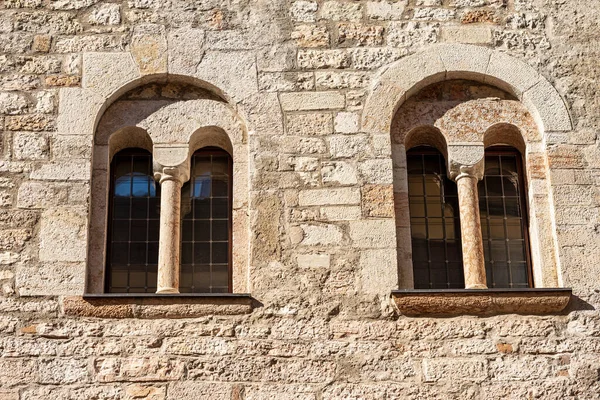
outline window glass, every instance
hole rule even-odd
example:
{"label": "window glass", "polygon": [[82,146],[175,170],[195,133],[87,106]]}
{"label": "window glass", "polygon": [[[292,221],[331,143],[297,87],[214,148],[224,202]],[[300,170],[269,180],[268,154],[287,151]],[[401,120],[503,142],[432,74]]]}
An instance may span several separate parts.
{"label": "window glass", "polygon": [[479,182],[478,190],[479,194],[481,222],[487,280],[488,288],[524,288],[532,286],[529,262],[529,255],[527,231],[527,226],[522,166],[520,153],[513,148],[493,148],[486,150],[484,179]]}
{"label": "window glass", "polygon": [[418,147],[407,152],[407,168],[409,188],[409,205],[411,221],[411,229],[412,247],[415,288],[429,288],[433,289],[448,288],[464,288],[464,280],[462,260],[462,251],[460,239],[460,224],[456,184],[447,178],[445,163],[442,155],[436,149],[428,147]]}
{"label": "window glass", "polygon": [[232,160],[227,152],[216,148],[206,148],[196,152],[192,159],[190,181],[183,186],[181,211],[182,219],[182,236],[180,292],[211,293],[231,292],[231,222]]}
{"label": "window glass", "polygon": [[148,151],[140,149],[126,149],[116,154],[113,158],[110,168],[109,230],[108,235],[106,286],[107,292],[116,293],[154,293],[156,289],[159,231],[160,187],[153,177],[152,158]]}

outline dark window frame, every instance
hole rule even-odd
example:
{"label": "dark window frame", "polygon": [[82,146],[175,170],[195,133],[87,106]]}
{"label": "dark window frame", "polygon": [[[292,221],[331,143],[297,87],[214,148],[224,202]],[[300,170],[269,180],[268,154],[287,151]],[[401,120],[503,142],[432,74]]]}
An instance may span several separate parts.
{"label": "dark window frame", "polygon": [[[130,279],[131,270],[128,270],[127,285],[125,286],[126,292],[115,292],[112,283],[112,276],[113,270],[112,266],[113,244],[115,218],[115,200],[117,161],[119,157],[131,157],[131,172],[134,173],[133,169],[134,157],[149,157],[149,170],[148,177],[154,181],[152,170],[152,153],[145,149],[133,147],[122,149],[114,155],[109,166],[109,195],[107,203],[107,223],[105,267],[104,287],[105,293],[120,293],[128,295],[142,293],[154,293],[156,286],[151,286],[148,278],[149,272],[148,255],[148,245],[146,249],[145,286],[144,285],[145,292],[131,292]],[[157,243],[157,253],[158,251],[158,232],[160,224],[160,186],[157,182],[155,185],[155,195],[158,211]],[[131,243],[131,209],[134,207],[130,205],[129,220],[128,243]],[[149,223],[148,210],[146,219],[146,241],[148,244]],[[156,275],[158,272],[158,260],[156,263]],[[133,198],[130,194],[129,199]]]}
{"label": "dark window frame", "polygon": [[[445,287],[436,287],[436,283],[432,278],[432,271],[431,266],[433,262],[431,246],[428,238],[424,239],[426,246],[429,282],[427,288],[421,287],[424,289],[464,289],[464,269],[462,253],[462,242],[460,224],[460,211],[458,207],[458,194],[455,182],[450,181],[447,175],[444,155],[437,148],[430,146],[418,146],[406,151],[407,160],[407,182],[409,189],[407,193],[409,205],[409,215],[411,222],[411,246],[413,269],[415,275],[415,239],[413,236],[413,218],[421,218],[410,215],[411,197],[424,197],[425,217],[426,221],[428,220],[427,209],[427,193],[425,187],[423,189],[423,195],[411,195],[410,188],[409,157],[414,156],[421,157],[424,162],[424,156],[434,156],[438,158],[439,174],[442,181],[442,186],[440,189],[440,197],[444,199],[448,197],[455,197],[454,212],[454,217],[447,217],[444,213],[444,204],[453,205],[444,201],[439,204],[442,206],[441,214],[443,235],[442,241],[444,242],[444,261],[446,273],[446,283]],[[449,250],[447,231],[447,218],[453,218],[452,222],[455,236],[454,243],[459,260],[448,260]],[[460,276],[460,282],[450,282],[450,275],[452,271]],[[422,167],[423,185],[426,186],[425,177],[426,175],[424,163]],[[447,195],[446,192],[452,193],[447,185],[454,185],[454,194]],[[418,283],[416,277],[414,279],[414,287],[423,286]],[[426,223],[426,233],[430,230],[428,221]],[[459,268],[450,269],[451,265]],[[428,232],[425,236],[429,236]]]}
{"label": "dark window frame", "polygon": [[[521,229],[524,245],[526,272],[528,283],[527,288],[534,288],[533,269],[531,253],[531,247],[529,231],[530,224],[529,219],[529,208],[527,192],[527,181],[524,167],[525,163],[523,154],[513,146],[497,145],[486,148],[484,157],[493,156],[507,156],[514,157],[516,161],[517,177],[517,181],[519,188],[518,196],[522,223],[521,224]],[[488,237],[487,242],[484,238],[484,247],[488,242],[492,241],[488,225]],[[504,218],[506,218],[506,209],[504,209]],[[504,202],[505,195],[503,191],[502,197]],[[481,194],[479,194],[480,200],[481,203]],[[483,235],[483,225],[482,227],[482,237]],[[490,282],[489,276],[487,281]],[[480,206],[480,213],[482,211]]]}
{"label": "dark window frame", "polygon": [[[194,292],[193,279],[193,272],[192,275],[192,285],[190,293],[233,293],[233,178],[233,157],[229,152],[221,148],[212,146],[208,146],[196,150],[192,155],[191,160],[191,170],[190,181],[186,183],[191,185],[194,178],[194,169],[195,157],[199,156],[203,157],[208,156],[226,156],[228,161],[227,174],[228,172],[228,196],[227,203],[228,225],[228,247],[227,252],[228,260],[227,271],[228,275],[227,282],[227,292]],[[181,263],[183,267],[184,220],[184,216],[182,211],[181,218],[181,242],[182,250]],[[182,186],[182,203],[184,199],[183,191],[186,185]],[[180,290],[181,288],[181,277],[180,279]],[[208,242],[213,242],[212,239]],[[212,193],[210,197],[212,198]],[[212,220],[212,215],[210,219]]]}

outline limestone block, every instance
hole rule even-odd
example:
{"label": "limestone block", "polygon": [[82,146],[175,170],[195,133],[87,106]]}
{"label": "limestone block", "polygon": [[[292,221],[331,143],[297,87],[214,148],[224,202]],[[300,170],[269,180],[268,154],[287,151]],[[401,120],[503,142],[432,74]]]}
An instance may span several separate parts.
{"label": "limestone block", "polygon": [[[100,95],[100,98],[105,98],[117,91],[119,89],[141,76],[140,72],[131,54],[127,52],[111,53],[98,53],[90,52],[83,54],[83,70],[82,87],[95,92]],[[61,89],[61,103],[63,94]]]}
{"label": "limestone block", "polygon": [[374,250],[362,250],[360,254],[359,266],[360,272],[361,292],[367,294],[375,294],[386,295],[398,286],[398,279],[396,253],[395,249],[376,249]]}
{"label": "limestone block", "polygon": [[351,62],[349,55],[345,50],[299,50],[297,56],[297,63],[299,68],[304,69],[331,69],[335,68],[337,69],[349,67]]}
{"label": "limestone block", "polygon": [[464,359],[425,359],[422,363],[423,377],[425,382],[431,382],[444,381],[451,382],[456,379],[467,380],[478,382],[484,381],[488,377],[487,368],[487,364],[485,360]]}
{"label": "limestone block", "polygon": [[367,217],[394,218],[394,198],[393,187],[390,185],[364,185],[361,190],[362,192],[362,209],[365,216]]}
{"label": "limestone block", "polygon": [[251,95],[243,100],[240,104],[239,111],[241,115],[246,121],[246,127],[249,132],[253,132],[259,135],[267,134],[268,135],[279,135],[283,134],[283,118],[279,104],[277,93],[264,93]]}
{"label": "limestone block", "polygon": [[493,39],[492,35],[492,31],[490,27],[486,25],[463,25],[459,26],[445,26],[441,28],[441,36],[443,41],[447,43],[491,44]]}
{"label": "limestone block", "polygon": [[314,22],[316,19],[316,14],[318,7],[317,1],[309,1],[301,0],[299,1],[295,1],[291,4],[290,11],[291,18],[295,21],[300,22]]}
{"label": "limestone block", "polygon": [[523,93],[523,102],[531,111],[535,118],[537,123],[547,132],[551,131],[560,132],[569,131],[573,129],[570,117],[564,102],[554,87],[544,79],[542,79]]}
{"label": "limestone block", "polygon": [[394,83],[387,83],[376,82],[371,93],[368,98],[362,113],[361,130],[368,133],[377,134],[389,134],[391,128],[392,118],[398,108],[406,100],[406,89],[403,87]]}
{"label": "limestone block", "polygon": [[138,25],[134,27],[130,46],[131,54],[142,75],[167,73],[167,41],[165,27],[161,25]]}
{"label": "limestone block", "polygon": [[154,357],[133,357],[117,359],[111,358],[99,358],[95,360],[93,368],[96,374],[96,379],[100,382],[111,382],[127,380],[132,381],[172,381],[181,379],[185,371],[185,364],[183,360],[176,359],[172,359],[162,356]]}
{"label": "limestone block", "polygon": [[14,131],[20,131],[18,130],[39,132],[42,131],[51,131],[55,129],[55,121],[54,117],[42,114],[28,114],[26,115],[20,115],[7,117],[5,121],[5,130]]}
{"label": "limestone block", "polygon": [[38,371],[37,364],[35,359],[26,359],[18,358],[14,359],[8,358],[2,358],[0,361],[0,380],[3,384],[4,387],[13,387],[18,385],[29,384],[32,382],[37,381],[38,375]]}
{"label": "limestone block", "polygon": [[346,88],[355,89],[366,88],[370,83],[370,74],[363,72],[333,71],[315,71],[315,78],[317,89],[342,89]]}
{"label": "limestone block", "polygon": [[56,162],[46,163],[41,165],[31,172],[30,177],[33,180],[51,180],[64,181],[85,180],[89,180],[91,175],[91,167],[89,161],[79,160]]}
{"label": "limestone block", "polygon": [[81,208],[69,207],[62,207],[46,210],[42,215],[41,220],[39,257],[40,261],[45,261],[84,262],[86,259],[87,237],[87,210]]}
{"label": "limestone block", "polygon": [[447,79],[473,79],[482,81],[487,70],[492,53],[488,48],[477,46],[472,46],[456,44],[450,45],[441,45],[435,48],[440,56],[447,72]]}
{"label": "limestone block", "polygon": [[297,43],[298,47],[309,48],[327,47],[329,44],[329,33],[326,27],[314,25],[300,25],[295,27],[291,34],[291,38]]}
{"label": "limestone block", "polygon": [[356,188],[332,188],[330,189],[315,189],[301,190],[299,193],[299,205],[302,206],[327,205],[345,205],[360,204],[360,191]]}
{"label": "limestone block", "polygon": [[330,268],[331,258],[329,254],[302,254],[297,256],[298,267],[303,268]]}
{"label": "limestone block", "polygon": [[63,185],[55,185],[44,182],[28,181],[21,184],[19,187],[17,198],[17,207],[22,208],[46,208],[52,206],[61,205],[66,203],[68,194],[68,187]]}
{"label": "limestone block", "polygon": [[321,207],[319,211],[320,215],[319,219],[325,221],[345,221],[356,220],[361,218],[361,206],[328,206],[326,207]]}
{"label": "limestone block", "polygon": [[337,162],[330,162],[322,163],[321,173],[323,184],[353,185],[357,183],[357,174],[355,166],[348,162],[339,161]]}
{"label": "limestone block", "polygon": [[286,93],[280,94],[280,100],[283,111],[300,111],[313,110],[336,109],[343,108],[345,104],[345,98],[342,93],[331,91],[333,92],[308,92]]}
{"label": "limestone block", "polygon": [[197,29],[188,27],[181,28],[168,31],[168,70],[170,74],[193,75],[204,54],[203,50],[205,39],[205,31],[201,29]]}
{"label": "limestone block", "polygon": [[316,136],[327,135],[333,133],[332,115],[329,113],[309,113],[305,114],[292,114],[286,115],[286,125],[288,135],[309,136]]}
{"label": "limestone block", "polygon": [[24,113],[30,105],[30,102],[27,97],[20,93],[4,92],[0,92],[0,114],[4,114],[13,115]]}
{"label": "limestone block", "polygon": [[284,91],[291,91],[314,90],[314,78],[312,72],[299,73],[293,72],[265,72],[259,73],[258,80],[258,86],[261,91],[275,92]]}
{"label": "limestone block", "polygon": [[497,86],[514,94],[519,97],[526,91],[540,81],[540,75],[530,66],[524,62],[505,53],[494,51],[490,59],[485,82]]}
{"label": "limestone block", "polygon": [[363,158],[370,155],[370,146],[368,138],[366,135],[336,135],[328,138],[330,154],[332,158]]}
{"label": "limestone block", "polygon": [[351,65],[356,69],[363,70],[373,70],[389,64],[390,63],[406,55],[407,53],[405,49],[389,48],[382,47],[380,48],[358,48],[350,50],[349,56],[351,61]]}
{"label": "limestone block", "polygon": [[393,219],[380,219],[376,220],[358,220],[349,222],[349,234],[354,246],[358,248],[396,248],[396,243],[395,224]]}
{"label": "limestone block", "polygon": [[204,80],[218,88],[224,92],[227,98],[232,98],[235,102],[240,101],[258,91],[256,64],[255,55],[251,52],[238,51],[233,56],[230,52],[224,51],[208,51],[200,62],[194,75],[197,78]]}
{"label": "limestone block", "polygon": [[63,88],[59,90],[59,104],[57,122],[57,128],[58,134],[65,135],[88,135],[92,137],[97,115],[99,111],[103,101],[102,97],[93,91],[79,88]]}
{"label": "limestone block", "polygon": [[82,294],[84,290],[85,268],[85,264],[77,264],[47,263],[39,266],[18,265],[16,269],[16,278],[15,285],[20,296],[42,296],[71,295]]}
{"label": "limestone block", "polygon": [[393,180],[393,176],[392,163],[390,159],[372,159],[363,161],[359,164],[359,168],[362,178],[363,184],[392,184]]}
{"label": "limestone block", "polygon": [[407,5],[407,1],[397,1],[393,2],[383,1],[370,1],[366,3],[366,9],[365,11],[367,18],[378,20],[397,20],[401,18]]}
{"label": "limestone block", "polygon": [[58,359],[50,359],[40,360],[39,369],[39,382],[43,384],[68,384],[77,382],[82,383],[87,382],[89,378],[87,368],[87,361],[79,359]]}
{"label": "limestone block", "polygon": [[232,385],[220,383],[192,381],[188,381],[174,382],[170,384],[169,383],[167,400],[194,400],[200,398],[209,398],[212,400],[229,400],[233,398],[232,393]]}
{"label": "limestone block", "polygon": [[336,133],[357,133],[359,126],[359,116],[357,113],[349,112],[340,112],[336,114],[334,122],[334,129]]}
{"label": "limestone block", "polygon": [[16,160],[40,160],[48,158],[49,152],[48,138],[45,134],[39,133],[18,132],[13,135],[13,155]]}
{"label": "limestone block", "polygon": [[120,7],[118,4],[102,4],[91,12],[88,18],[89,23],[93,25],[116,25],[120,24],[121,20]]}
{"label": "limestone block", "polygon": [[161,400],[165,399],[166,393],[166,386],[158,386],[148,385],[136,384],[134,385],[130,385],[126,387],[124,400],[145,399],[151,400],[155,399],[157,400]]}
{"label": "limestone block", "polygon": [[35,106],[35,111],[39,113],[52,113],[55,111],[55,107],[56,91],[51,89],[47,91],[40,91],[35,94],[36,103]]}
{"label": "limestone block", "polygon": [[384,29],[382,26],[374,25],[368,25],[349,23],[343,23],[338,25],[338,33],[337,42],[340,47],[371,46],[381,45],[383,42],[383,37]]}
{"label": "limestone block", "polygon": [[337,21],[359,21],[362,17],[362,4],[345,3],[338,1],[325,1],[322,5],[319,11],[319,19],[327,19]]}

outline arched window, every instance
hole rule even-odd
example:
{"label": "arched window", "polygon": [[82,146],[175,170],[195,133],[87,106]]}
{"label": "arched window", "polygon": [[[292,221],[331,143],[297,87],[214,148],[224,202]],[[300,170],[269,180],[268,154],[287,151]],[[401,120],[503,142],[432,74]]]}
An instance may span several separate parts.
{"label": "arched window", "polygon": [[219,148],[207,147],[195,152],[191,161],[191,179],[182,187],[182,203],[181,207],[182,223],[182,235],[180,292],[219,293],[231,292],[231,277],[232,193],[232,158],[227,152]]}
{"label": "arched window", "polygon": [[160,187],[153,177],[152,156],[146,149],[130,148],[121,151],[114,155],[110,167],[109,225],[107,247],[106,291],[114,293],[152,293],[156,292],[159,232]]}
{"label": "arched window", "polygon": [[457,191],[456,183],[447,178],[444,159],[441,153],[433,147],[423,147],[412,148],[407,153],[407,163],[408,187],[414,280],[414,284],[416,289],[439,288],[464,288],[464,281],[460,235],[460,226]]}
{"label": "arched window", "polygon": [[481,227],[483,240],[487,282],[488,288],[523,288],[532,287],[532,277],[530,264],[527,213],[524,179],[521,154],[515,148],[504,146],[499,146],[485,149],[485,172],[483,180],[479,182],[478,188],[480,204]]}

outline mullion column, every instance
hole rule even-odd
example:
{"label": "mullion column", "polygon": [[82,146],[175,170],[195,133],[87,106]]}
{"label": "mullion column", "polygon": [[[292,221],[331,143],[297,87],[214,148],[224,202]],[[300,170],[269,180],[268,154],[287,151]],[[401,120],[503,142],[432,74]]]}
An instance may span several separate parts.
{"label": "mullion column", "polygon": [[461,238],[465,285],[465,289],[487,289],[485,265],[479,206],[478,181],[483,178],[484,166],[484,151],[483,144],[456,143],[448,146],[448,169],[450,178],[456,181],[457,185],[460,216]]}
{"label": "mullion column", "polygon": [[[179,293],[179,289],[181,258],[181,190],[184,182],[189,179],[190,171],[189,160],[187,154],[187,148],[171,148],[167,147],[158,149],[155,145],[154,160],[155,178],[160,182],[161,189],[158,263],[157,286],[157,294]],[[177,162],[172,162],[178,159],[183,161]],[[177,154],[181,157],[172,157]]]}

